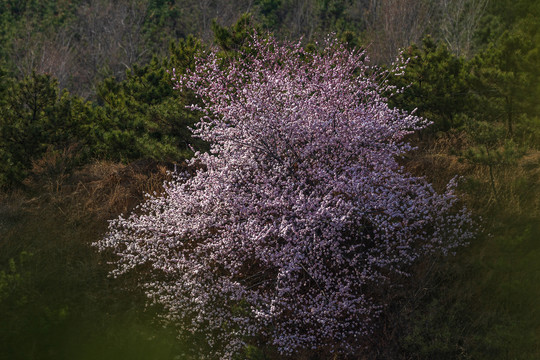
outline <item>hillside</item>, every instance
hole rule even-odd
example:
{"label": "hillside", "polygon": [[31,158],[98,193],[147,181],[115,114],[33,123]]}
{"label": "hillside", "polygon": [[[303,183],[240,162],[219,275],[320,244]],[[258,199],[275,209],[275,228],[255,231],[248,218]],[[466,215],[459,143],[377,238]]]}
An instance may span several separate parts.
{"label": "hillside", "polygon": [[[408,173],[426,177],[439,193],[454,176],[460,176],[458,195],[480,228],[477,237],[453,256],[428,258],[416,264],[412,273],[391,296],[368,348],[358,359],[535,359],[540,357],[540,167],[540,6],[535,0],[438,0],[433,2],[340,0],[171,1],[147,0],[0,1],[0,323],[0,359],[143,359],[200,358],[199,347],[211,353],[204,339],[176,340],[176,330],[155,320],[162,308],[147,306],[136,276],[109,278],[111,254],[99,254],[91,244],[105,236],[109,220],[130,212],[150,193],[160,193],[174,168],[196,172],[185,163],[197,151],[208,151],[208,143],[192,138],[190,129],[200,116],[185,107],[202,101],[192,92],[174,90],[170,70],[180,75],[194,68],[194,58],[206,50],[217,49],[224,62],[240,55],[252,34],[270,32],[283,41],[301,39],[305,50],[316,52],[327,33],[333,33],[350,48],[365,48],[373,63],[386,70],[400,50],[409,61],[402,75],[387,77],[389,84],[405,89],[388,100],[390,105],[429,119],[432,125],[408,138],[416,148],[398,160]],[[252,345],[243,354],[249,359],[278,359],[274,349]],[[320,353],[307,351],[297,358],[322,359]]]}

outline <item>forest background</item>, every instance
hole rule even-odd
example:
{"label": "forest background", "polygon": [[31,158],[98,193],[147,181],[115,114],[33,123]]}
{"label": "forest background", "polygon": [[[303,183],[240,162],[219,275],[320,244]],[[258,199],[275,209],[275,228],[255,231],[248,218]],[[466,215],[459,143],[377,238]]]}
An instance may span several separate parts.
{"label": "forest background", "polygon": [[[152,320],[157,309],[145,308],[145,300],[134,279],[107,279],[107,256],[97,254],[89,245],[105,234],[108,220],[133,209],[146,192],[159,191],[169,172],[192,155],[192,148],[204,150],[206,145],[191,138],[188,129],[198,118],[184,107],[196,101],[191,94],[174,91],[168,70],[174,68],[181,73],[193,65],[193,56],[206,47],[218,47],[223,57],[234,56],[252,31],[269,31],[282,39],[303,39],[305,46],[316,49],[316,42],[331,32],[352,47],[365,48],[373,63],[386,67],[401,51],[411,59],[404,76],[389,79],[397,86],[408,86],[402,94],[391,99],[391,104],[428,118],[434,124],[410,140],[419,148],[401,161],[409,172],[425,176],[440,190],[455,174],[461,175],[460,195],[484,229],[478,238],[454,257],[430,259],[420,264],[401,292],[392,298],[366,359],[540,359],[540,212],[540,3],[534,0],[279,0],[197,1],[129,0],[24,1],[2,0],[0,5],[0,287],[0,359],[143,359],[198,358],[189,345],[176,342],[174,330],[162,327]],[[247,358],[262,359],[273,357],[254,347],[245,354]]]}

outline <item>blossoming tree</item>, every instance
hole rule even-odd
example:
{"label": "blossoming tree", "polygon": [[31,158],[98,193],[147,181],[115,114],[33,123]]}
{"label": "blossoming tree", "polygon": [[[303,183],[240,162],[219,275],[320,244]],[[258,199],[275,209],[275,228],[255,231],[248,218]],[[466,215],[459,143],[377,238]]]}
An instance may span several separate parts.
{"label": "blossoming tree", "polygon": [[108,235],[97,244],[101,250],[113,250],[117,256],[114,275],[140,270],[142,284],[151,300],[165,307],[164,318],[189,332],[203,334],[220,358],[230,357],[248,342],[258,339],[271,342],[283,356],[307,349],[344,353],[359,352],[375,328],[377,318],[384,309],[383,292],[393,287],[397,279],[408,274],[411,265],[426,255],[448,253],[471,237],[469,216],[463,209],[456,209],[453,183],[440,195],[423,179],[406,174],[395,159],[412,148],[403,137],[428,125],[425,120],[389,107],[383,94],[388,89],[380,80],[379,72],[367,64],[365,53],[349,50],[336,42],[328,41],[319,52],[309,53],[298,44],[281,44],[271,38],[254,37],[249,52],[235,58],[225,60],[212,53],[200,58],[195,70],[176,79],[179,88],[190,88],[201,98],[201,106],[191,106],[203,114],[193,133],[212,145],[209,152],[196,154],[191,161],[198,169],[193,176],[176,174],[174,180],[167,183],[163,194],[150,197],[132,215],[111,221]]}

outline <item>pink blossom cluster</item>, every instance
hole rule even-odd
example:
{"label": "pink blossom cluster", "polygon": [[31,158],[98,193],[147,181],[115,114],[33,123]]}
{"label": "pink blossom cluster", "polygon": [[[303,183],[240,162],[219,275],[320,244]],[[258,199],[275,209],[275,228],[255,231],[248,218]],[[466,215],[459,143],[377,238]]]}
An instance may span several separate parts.
{"label": "pink blossom cluster", "polygon": [[199,58],[195,70],[175,79],[178,87],[191,89],[200,97],[202,105],[191,107],[203,114],[193,133],[212,145],[208,153],[196,153],[190,163],[200,169],[192,176],[178,174],[166,184],[164,194],[151,196],[133,214],[111,221],[108,235],[96,244],[102,249],[116,253],[114,276],[137,270],[149,297],[166,309],[164,318],[185,331],[204,335],[219,357],[226,358],[241,350],[249,341],[269,341],[285,356],[306,349],[323,349],[330,352],[347,353],[359,351],[377,325],[377,319],[385,305],[382,294],[408,273],[412,264],[425,256],[450,252],[473,237],[470,218],[464,209],[456,209],[455,183],[451,182],[444,194],[438,194],[425,179],[408,175],[395,160],[412,148],[403,137],[429,124],[423,119],[389,107],[383,93],[389,89],[380,79],[381,72],[368,64],[365,53],[348,49],[334,41],[328,41],[315,53],[308,52],[299,44],[279,43],[270,37],[256,37],[252,41],[250,51],[232,59],[222,59],[214,52]]}

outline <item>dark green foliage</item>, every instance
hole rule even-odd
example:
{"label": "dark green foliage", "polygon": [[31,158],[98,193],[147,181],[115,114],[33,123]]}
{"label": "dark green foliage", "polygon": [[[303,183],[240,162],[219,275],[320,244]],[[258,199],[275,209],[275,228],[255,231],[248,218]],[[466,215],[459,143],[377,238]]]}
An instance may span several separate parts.
{"label": "dark green foliage", "polygon": [[90,106],[79,98],[71,96],[66,92],[59,93],[57,82],[48,75],[38,75],[34,73],[19,82],[7,80],[9,85],[4,91],[5,95],[0,106],[0,156],[2,160],[0,164],[0,186],[13,185],[19,184],[26,176],[32,165],[33,161],[38,159],[47,151],[60,151],[73,146],[81,147],[80,157],[88,156],[87,149],[89,128],[92,121],[92,110]]}
{"label": "dark green foliage", "polygon": [[509,29],[524,18],[528,16],[538,18],[540,14],[540,3],[535,0],[491,0],[488,5],[488,15],[497,16],[505,29]]}
{"label": "dark green foliage", "polygon": [[505,31],[497,41],[485,50],[476,56],[471,65],[472,72],[471,87],[474,92],[477,106],[475,110],[475,116],[481,120],[504,123],[506,127],[506,136],[514,136],[514,127],[522,116],[530,118],[540,115],[540,109],[538,105],[540,70],[538,66],[540,62],[540,22],[527,18],[518,24],[514,29]]}
{"label": "dark green foliage", "polygon": [[0,11],[8,15],[8,17],[14,21],[20,20],[26,17],[27,18],[42,24],[43,26],[58,25],[62,23],[72,14],[75,9],[81,2],[81,0],[41,1],[43,0],[4,0],[0,5]]}
{"label": "dark green foliage", "polygon": [[259,8],[259,12],[261,17],[261,21],[264,27],[268,29],[275,29],[281,24],[282,18],[279,12],[283,2],[282,0],[259,0],[255,2]]}
{"label": "dark green foliage", "polygon": [[[10,71],[15,71],[18,64],[14,63],[12,46],[14,42],[21,39],[25,39],[34,34],[49,34],[53,33],[66,24],[74,17],[77,7],[81,4],[82,0],[63,0],[59,1],[45,0],[5,0],[0,2],[0,62],[8,65]],[[26,44],[28,47],[32,44]]]}
{"label": "dark green foliage", "polygon": [[60,153],[69,149],[76,154],[70,160],[73,166],[97,159],[124,161],[148,158],[169,162],[179,162],[191,156],[191,149],[203,149],[205,144],[192,138],[190,128],[198,118],[197,114],[187,110],[187,106],[197,101],[191,93],[174,90],[169,71],[175,68],[179,75],[193,66],[194,56],[201,50],[201,44],[191,37],[170,44],[171,56],[165,59],[154,58],[148,65],[135,66],[127,72],[126,79],[120,82],[113,78],[107,78],[97,86],[98,104],[92,104],[58,89],[57,81],[49,75],[34,74],[20,81],[9,79],[3,74],[0,91],[3,95],[0,101],[0,186],[20,185],[30,172],[34,163],[47,154]]}
{"label": "dark green foliage", "polygon": [[503,129],[495,124],[479,121],[468,121],[465,128],[473,145],[462,152],[462,158],[477,166],[483,166],[487,167],[489,176],[489,185],[492,191],[492,194],[496,202],[499,202],[499,194],[496,177],[497,169],[501,167],[516,165],[518,160],[525,154],[526,150],[524,147],[520,147],[511,140],[505,138]]}
{"label": "dark green foliage", "polygon": [[154,40],[158,39],[161,40],[160,42],[169,40],[170,37],[184,37],[188,35],[187,29],[182,28],[181,20],[183,15],[175,0],[152,0],[148,2],[148,16],[146,26],[150,33],[154,35]]}
{"label": "dark green foliage", "polygon": [[470,103],[470,98],[464,59],[453,55],[443,43],[436,43],[431,37],[426,37],[420,48],[414,45],[405,50],[404,55],[411,60],[403,75],[391,80],[399,87],[405,87],[404,92],[391,99],[391,104],[401,109],[412,110],[417,109],[417,114],[435,123],[428,131],[446,131],[460,125],[460,114],[467,112],[467,107]]}
{"label": "dark green foliage", "polygon": [[214,35],[214,40],[222,50],[222,57],[235,56],[241,51],[251,51],[247,46],[250,37],[253,36],[256,31],[260,33],[262,29],[255,23],[251,14],[243,14],[234,24],[229,27],[224,27],[220,25],[215,21],[212,24],[212,28]]}
{"label": "dark green foliage", "polygon": [[132,160],[145,157],[176,162],[191,156],[191,147],[200,148],[203,143],[191,138],[190,126],[198,119],[197,115],[185,108],[196,101],[192,95],[174,90],[169,71],[175,68],[178,74],[193,66],[194,55],[201,49],[201,44],[193,38],[189,38],[172,44],[170,48],[171,54],[170,58],[165,60],[154,59],[147,65],[134,67],[128,71],[126,79],[120,82],[110,77],[101,83],[98,89],[98,101],[102,106],[96,110],[100,120],[101,132],[95,143],[97,156],[117,160]]}
{"label": "dark green foliage", "polygon": [[333,32],[340,34],[345,31],[349,31],[358,34],[362,32],[365,28],[365,24],[352,14],[359,11],[367,11],[367,5],[359,1],[337,0],[294,1],[290,0],[256,0],[255,5],[256,10],[255,16],[260,22],[264,28],[286,37],[295,37],[304,36],[309,40],[318,39],[327,34]]}

